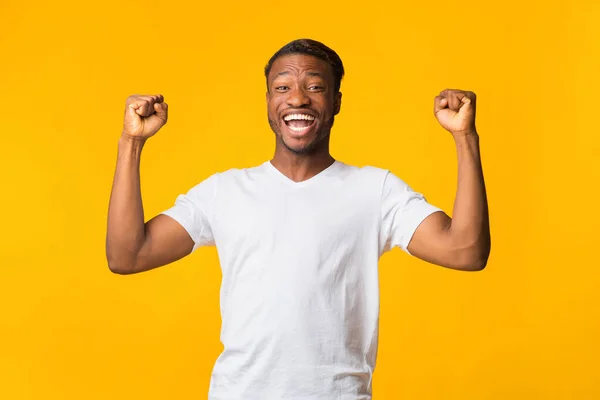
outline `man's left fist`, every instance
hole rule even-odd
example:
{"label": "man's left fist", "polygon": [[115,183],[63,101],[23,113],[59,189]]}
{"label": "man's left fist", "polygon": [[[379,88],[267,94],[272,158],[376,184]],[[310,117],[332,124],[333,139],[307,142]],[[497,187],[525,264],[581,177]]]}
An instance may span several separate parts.
{"label": "man's left fist", "polygon": [[440,96],[436,96],[434,100],[434,113],[440,124],[454,135],[472,134],[476,133],[475,122],[476,96],[474,92],[451,89],[447,89],[440,92]]}

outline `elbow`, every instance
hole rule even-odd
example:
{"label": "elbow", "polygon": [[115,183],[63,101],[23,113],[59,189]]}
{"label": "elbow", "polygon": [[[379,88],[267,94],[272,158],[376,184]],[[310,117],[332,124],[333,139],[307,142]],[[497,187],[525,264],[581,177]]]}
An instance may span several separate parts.
{"label": "elbow", "polygon": [[468,264],[464,265],[463,270],[468,271],[475,272],[484,270],[487,265],[487,258],[483,259],[478,259],[473,261]]}
{"label": "elbow", "polygon": [[482,245],[470,252],[470,256],[466,257],[466,262],[462,266],[463,270],[475,272],[484,270],[487,266],[490,253],[490,242]]}
{"label": "elbow", "polygon": [[453,269],[458,269],[458,270],[475,272],[484,270],[487,266],[491,248],[489,240],[484,243],[481,243],[477,245],[462,249],[462,251],[456,252],[457,256],[454,263]]}
{"label": "elbow", "polygon": [[105,248],[105,254],[109,271],[118,275],[128,275],[136,273],[139,271],[139,263],[140,259],[139,254],[140,250],[129,248],[123,246],[115,245],[115,240],[111,241],[107,238]]}
{"label": "elbow", "polygon": [[449,268],[458,270],[463,271],[475,272],[484,270],[487,265],[487,258],[480,259],[482,258],[468,258],[470,259],[465,259],[458,262],[452,263],[451,265],[447,265]]}
{"label": "elbow", "polygon": [[130,268],[123,264],[119,264],[112,262],[109,261],[108,264],[109,270],[113,273],[119,275],[128,275],[134,273],[134,269]]}
{"label": "elbow", "polygon": [[106,256],[107,262],[109,270],[113,273],[119,275],[127,275],[135,273],[135,263],[126,261],[120,258],[114,257],[107,249]]}

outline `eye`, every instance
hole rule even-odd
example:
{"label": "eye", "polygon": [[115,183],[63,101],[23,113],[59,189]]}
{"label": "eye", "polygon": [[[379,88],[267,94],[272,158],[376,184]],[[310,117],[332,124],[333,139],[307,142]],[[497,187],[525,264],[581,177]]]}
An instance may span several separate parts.
{"label": "eye", "polygon": [[276,86],[275,89],[278,90],[286,90],[290,88],[286,86],[285,86]]}
{"label": "eye", "polygon": [[313,85],[309,87],[309,90],[314,91],[320,91],[324,89],[324,87],[323,86]]}

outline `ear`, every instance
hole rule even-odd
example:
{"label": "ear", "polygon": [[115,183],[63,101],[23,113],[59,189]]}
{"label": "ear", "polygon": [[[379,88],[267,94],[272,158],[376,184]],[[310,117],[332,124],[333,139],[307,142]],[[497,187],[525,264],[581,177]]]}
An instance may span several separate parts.
{"label": "ear", "polygon": [[270,94],[268,90],[266,93],[266,100],[267,106],[268,106]]}
{"label": "ear", "polygon": [[341,92],[337,92],[335,95],[334,102],[334,115],[336,115],[340,112],[341,106],[342,93]]}

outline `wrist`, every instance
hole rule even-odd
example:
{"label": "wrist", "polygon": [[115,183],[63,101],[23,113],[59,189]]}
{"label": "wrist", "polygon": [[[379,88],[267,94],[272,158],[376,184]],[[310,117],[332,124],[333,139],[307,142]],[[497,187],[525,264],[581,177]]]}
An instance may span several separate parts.
{"label": "wrist", "polygon": [[119,145],[124,145],[143,146],[143,145],[147,139],[147,138],[129,135],[125,133],[122,133],[120,138],[119,139]]}
{"label": "wrist", "polygon": [[475,129],[468,129],[470,130],[461,131],[451,132],[452,136],[457,140],[474,138],[478,139],[480,137]]}
{"label": "wrist", "polygon": [[123,133],[119,139],[118,146],[121,151],[137,153],[140,153],[145,143],[146,138],[134,137]]}

